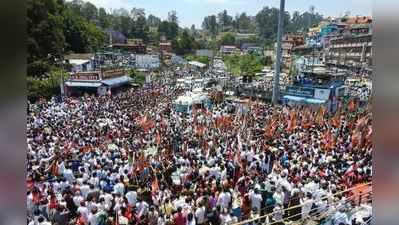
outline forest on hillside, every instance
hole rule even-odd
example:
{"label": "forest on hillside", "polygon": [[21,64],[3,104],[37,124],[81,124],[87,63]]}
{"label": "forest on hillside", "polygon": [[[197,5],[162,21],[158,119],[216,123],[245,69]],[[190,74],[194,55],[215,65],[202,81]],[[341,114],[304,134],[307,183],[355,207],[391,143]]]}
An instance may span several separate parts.
{"label": "forest on hillside", "polygon": [[[255,33],[256,35],[240,41],[257,43],[263,46],[269,46],[275,41],[277,28],[279,10],[275,8],[265,7],[254,16],[248,15],[244,12],[233,16],[229,15],[226,9],[216,15],[211,15],[204,17],[201,29],[193,25],[189,28],[180,28],[177,11],[170,11],[165,21],[153,14],[146,15],[145,9],[137,8],[126,9],[122,8],[113,10],[97,7],[91,3],[80,0],[67,1],[61,0],[27,0],[27,42],[28,52],[27,61],[28,65],[27,72],[30,77],[43,77],[60,64],[60,58],[64,55],[70,53],[83,53],[94,52],[103,48],[108,42],[109,32],[114,31],[120,32],[127,38],[140,38],[147,44],[157,45],[162,35],[171,41],[175,53],[181,55],[192,53],[195,49],[204,48],[216,49],[223,44],[237,44],[234,33]],[[291,15],[286,11],[285,16],[285,22],[286,32],[302,32],[318,23],[324,18],[316,12],[315,8],[311,6],[308,12],[301,13],[295,12]]]}

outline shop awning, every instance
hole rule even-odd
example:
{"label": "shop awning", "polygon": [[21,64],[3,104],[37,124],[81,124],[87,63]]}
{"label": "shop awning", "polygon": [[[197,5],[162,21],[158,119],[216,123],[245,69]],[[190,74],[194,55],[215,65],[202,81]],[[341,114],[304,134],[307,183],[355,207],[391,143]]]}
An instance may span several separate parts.
{"label": "shop awning", "polygon": [[100,82],[108,86],[113,87],[122,85],[128,83],[132,80],[133,80],[133,79],[127,76],[123,76],[119,77],[105,80],[103,80]]}
{"label": "shop awning", "polygon": [[299,101],[297,102],[301,101],[305,101],[306,99],[306,98],[295,96],[290,95],[286,95],[282,97],[285,99],[287,99],[293,101]]}
{"label": "shop awning", "polygon": [[66,81],[65,84],[66,86],[71,87],[94,87],[96,88],[102,85],[102,83],[100,82],[84,82],[70,81]]}

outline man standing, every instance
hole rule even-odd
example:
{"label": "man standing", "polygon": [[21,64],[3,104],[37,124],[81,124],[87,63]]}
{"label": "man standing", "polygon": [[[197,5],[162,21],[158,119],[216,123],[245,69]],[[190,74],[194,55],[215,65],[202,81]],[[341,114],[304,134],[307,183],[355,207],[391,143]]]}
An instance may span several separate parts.
{"label": "man standing", "polygon": [[187,220],[185,216],[182,212],[182,208],[180,207],[177,208],[177,214],[176,212],[173,218],[174,225],[186,225],[186,222]]}

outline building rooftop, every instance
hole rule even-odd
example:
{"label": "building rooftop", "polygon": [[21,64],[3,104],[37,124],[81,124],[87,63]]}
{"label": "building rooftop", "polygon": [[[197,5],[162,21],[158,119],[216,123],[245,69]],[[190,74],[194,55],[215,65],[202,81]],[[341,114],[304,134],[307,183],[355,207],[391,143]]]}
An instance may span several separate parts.
{"label": "building rooftop", "polygon": [[89,60],[93,58],[94,56],[94,54],[92,53],[74,53],[66,55],[65,54],[64,58],[70,60],[76,60],[74,59],[79,60],[79,59],[82,60]]}

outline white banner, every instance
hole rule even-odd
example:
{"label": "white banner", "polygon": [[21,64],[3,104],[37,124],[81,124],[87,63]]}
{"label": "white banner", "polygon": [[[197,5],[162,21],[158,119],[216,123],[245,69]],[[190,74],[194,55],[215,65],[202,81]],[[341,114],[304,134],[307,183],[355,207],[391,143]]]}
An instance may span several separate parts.
{"label": "white banner", "polygon": [[330,91],[331,92],[329,89],[315,89],[314,97],[315,99],[328,100],[330,95]]}

